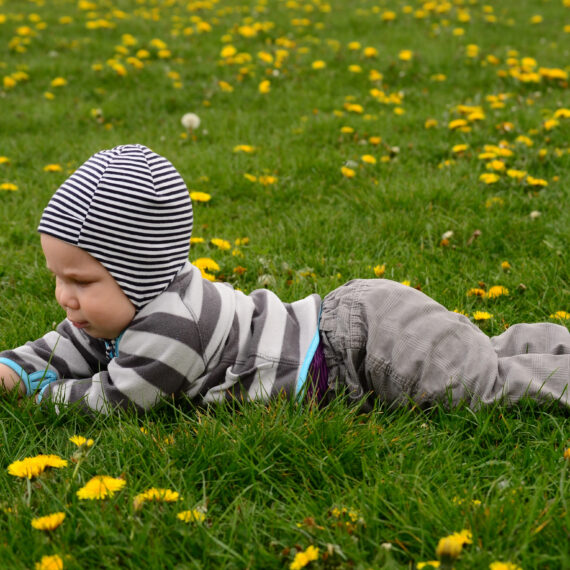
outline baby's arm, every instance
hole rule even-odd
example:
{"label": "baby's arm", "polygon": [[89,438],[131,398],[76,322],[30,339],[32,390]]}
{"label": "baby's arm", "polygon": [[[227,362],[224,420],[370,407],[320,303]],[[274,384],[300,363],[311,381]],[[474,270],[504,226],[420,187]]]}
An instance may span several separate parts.
{"label": "baby's arm", "polygon": [[20,396],[26,395],[26,389],[23,382],[13,369],[9,367],[4,364],[0,363],[0,390],[10,392],[17,389]]}

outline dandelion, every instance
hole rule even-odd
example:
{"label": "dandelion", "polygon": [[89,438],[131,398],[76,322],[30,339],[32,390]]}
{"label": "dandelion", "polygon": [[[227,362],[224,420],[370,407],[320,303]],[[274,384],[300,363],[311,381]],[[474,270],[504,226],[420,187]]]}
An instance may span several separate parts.
{"label": "dandelion", "polygon": [[440,561],[435,561],[418,562],[417,565],[417,569],[420,570],[427,568],[428,566],[432,568],[439,568],[441,564]]}
{"label": "dandelion", "polygon": [[8,164],[10,163],[10,159],[8,157],[4,156],[0,156],[0,164]]}
{"label": "dandelion", "polygon": [[180,512],[176,515],[178,519],[186,523],[199,523],[203,522],[206,518],[206,514],[204,513],[202,509],[191,509],[193,510],[188,510]]}
{"label": "dandelion", "polygon": [[319,549],[311,545],[305,551],[297,552],[295,555],[293,562],[289,566],[290,570],[299,570],[305,567],[312,561],[318,560],[319,554]]}
{"label": "dandelion", "polygon": [[45,166],[43,170],[46,172],[60,172],[63,170],[60,164],[49,164]]}
{"label": "dandelion", "polygon": [[474,296],[483,298],[486,296],[486,292],[484,289],[480,288],[472,288],[468,290],[467,295],[468,296]]}
{"label": "dandelion", "polygon": [[263,185],[265,186],[270,185],[277,183],[278,179],[276,176],[266,175],[260,175],[258,178],[258,182]]}
{"label": "dandelion", "polygon": [[527,172],[522,170],[512,169],[508,169],[506,173],[508,177],[509,177],[515,180],[522,180],[527,174]]}
{"label": "dandelion", "polygon": [[219,271],[220,267],[217,262],[210,258],[206,258],[202,257],[204,258],[199,258],[192,262],[192,264],[201,270],[206,271]]}
{"label": "dandelion", "polygon": [[403,61],[409,61],[413,58],[414,54],[412,50],[411,50],[405,49],[407,50],[401,50],[399,53],[399,59]]}
{"label": "dandelion", "polygon": [[493,315],[487,312],[483,311],[476,311],[473,313],[473,317],[475,321],[484,321],[493,318]]}
{"label": "dandelion", "polygon": [[197,202],[206,202],[210,201],[211,197],[211,195],[207,193],[199,191],[191,191],[190,193],[190,197],[192,201]]}
{"label": "dandelion", "polygon": [[31,524],[34,529],[45,531],[52,531],[59,527],[63,522],[66,516],[65,512],[59,512],[51,514],[45,516],[32,519]]}
{"label": "dandelion", "polygon": [[570,448],[566,448],[563,455],[564,459],[570,460]]}
{"label": "dandelion", "polygon": [[79,435],[75,435],[71,437],[70,436],[69,441],[75,444],[76,446],[80,447],[84,446],[86,447],[90,447],[94,444],[94,440],[92,439],[87,439],[83,436]]}
{"label": "dandelion", "polygon": [[211,244],[217,247],[221,250],[225,251],[231,249],[231,245],[229,241],[219,238],[212,238],[210,241]]}
{"label": "dandelion", "polygon": [[344,134],[351,134],[355,132],[355,129],[352,127],[348,126],[344,126],[339,130]]}
{"label": "dandelion", "polygon": [[436,119],[430,118],[425,121],[424,126],[427,129],[436,127],[438,125],[438,121]]}
{"label": "dandelion", "polygon": [[521,570],[523,569],[519,566],[511,562],[505,562],[495,561],[490,564],[489,567],[490,570]]}
{"label": "dandelion", "polygon": [[569,320],[570,318],[570,313],[569,313],[565,311],[561,310],[551,314],[550,313],[550,318],[562,319]]}
{"label": "dandelion", "polygon": [[511,266],[509,262],[507,261],[503,261],[501,264],[501,268],[506,271],[507,271],[511,269]]}
{"label": "dandelion", "polygon": [[140,509],[145,502],[177,502],[180,498],[179,493],[168,489],[156,488],[153,487],[135,496],[134,501],[134,509]]}
{"label": "dandelion", "polygon": [[490,298],[496,298],[500,296],[507,296],[509,293],[508,289],[503,286],[497,285],[498,286],[494,286],[490,287],[487,293],[487,297]]}
{"label": "dandelion", "polygon": [[467,144],[457,144],[452,147],[452,153],[457,154],[464,153],[469,147],[469,145]]}
{"label": "dandelion", "polygon": [[266,94],[270,92],[271,88],[271,84],[269,80],[265,80],[261,81],[258,87],[258,90],[260,94]]}
{"label": "dandelion", "polygon": [[365,47],[363,51],[363,55],[367,58],[374,58],[378,56],[378,50],[374,47]]}
{"label": "dandelion", "polygon": [[233,92],[234,89],[232,85],[225,81],[221,80],[218,83],[218,85],[222,91],[229,93]]}
{"label": "dandelion", "polygon": [[313,62],[312,61],[311,68],[315,70],[320,70],[326,68],[326,62],[322,60],[317,60]]}
{"label": "dandelion", "polygon": [[464,119],[457,119],[450,121],[448,124],[448,128],[451,130],[455,130],[463,127],[468,126],[468,122]]}
{"label": "dandelion", "polygon": [[385,264],[381,264],[383,265],[376,265],[373,269],[373,271],[375,275],[377,278],[381,278],[384,275],[386,268]]}
{"label": "dandelion", "polygon": [[16,184],[8,182],[6,182],[0,184],[0,190],[9,191],[14,191],[18,190],[18,186]]}
{"label": "dandelion", "polygon": [[238,145],[234,146],[233,151],[235,153],[243,152],[248,154],[252,154],[253,153],[257,150],[255,146],[247,145],[245,145],[241,144],[243,145]]}
{"label": "dandelion", "polygon": [[33,457],[28,457],[10,464],[7,469],[9,474],[22,478],[30,479],[38,476],[44,472],[47,468],[59,468],[67,466],[68,462],[56,455],[51,454],[49,455],[40,455]]}
{"label": "dandelion", "polygon": [[58,88],[56,87],[61,87],[67,85],[67,81],[66,79],[61,77],[56,77],[58,78],[54,78],[51,82],[51,87]]}
{"label": "dandelion", "polygon": [[369,143],[375,146],[379,145],[382,142],[382,138],[378,136],[371,136],[368,140]]}
{"label": "dandelion", "polygon": [[35,570],[63,570],[64,567],[63,560],[59,555],[46,555],[41,558],[40,562],[35,562]]}
{"label": "dandelion", "polygon": [[491,160],[485,167],[489,170],[501,171],[505,170],[506,166],[504,162],[500,160]]}
{"label": "dandelion", "polygon": [[494,173],[484,173],[480,175],[479,180],[489,185],[489,184],[493,184],[500,180],[500,176]]}
{"label": "dandelion", "polygon": [[540,187],[544,187],[548,186],[548,182],[546,180],[538,178],[535,178],[529,175],[528,177],[527,175],[526,182],[531,186]]}
{"label": "dandelion", "polygon": [[116,492],[121,490],[126,484],[126,480],[103,475],[99,475],[94,477],[86,483],[87,484],[76,492],[78,498],[84,500],[98,500],[113,496]]}
{"label": "dandelion", "polygon": [[350,178],[354,178],[356,174],[355,170],[346,166],[342,166],[341,168],[341,172],[343,176],[350,179]]}
{"label": "dandelion", "polygon": [[377,163],[377,160],[373,155],[367,154],[362,156],[361,157],[362,162],[373,165]]}
{"label": "dandelion", "polygon": [[187,130],[191,131],[195,130],[199,128],[201,122],[200,118],[197,114],[193,113],[187,113],[182,116],[181,121],[182,126]]}

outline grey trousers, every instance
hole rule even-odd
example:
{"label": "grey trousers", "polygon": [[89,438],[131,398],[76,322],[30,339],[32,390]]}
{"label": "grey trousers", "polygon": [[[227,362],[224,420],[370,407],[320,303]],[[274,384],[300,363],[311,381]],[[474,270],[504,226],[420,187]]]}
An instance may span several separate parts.
{"label": "grey trousers", "polygon": [[570,333],[566,327],[552,323],[518,324],[511,326],[501,335],[490,338],[465,316],[448,310],[421,292],[388,279],[351,280],[325,297],[322,308],[320,332],[329,373],[329,387],[332,393],[345,392],[351,400],[361,403],[364,409],[370,408],[375,397],[388,404],[414,403],[425,407],[439,401],[453,406],[463,401],[473,408],[500,400],[510,404],[524,397],[545,401],[555,400],[566,406],[570,406]]}

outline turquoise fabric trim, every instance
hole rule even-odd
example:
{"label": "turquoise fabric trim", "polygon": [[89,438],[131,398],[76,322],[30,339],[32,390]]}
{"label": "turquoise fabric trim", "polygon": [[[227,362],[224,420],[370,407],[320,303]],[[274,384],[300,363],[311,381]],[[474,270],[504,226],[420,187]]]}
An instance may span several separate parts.
{"label": "turquoise fabric trim", "polygon": [[318,347],[320,341],[319,328],[317,325],[317,329],[309,347],[298,376],[295,396],[297,400],[301,399],[304,393],[304,389],[307,379],[309,369],[315,353]]}
{"label": "turquoise fabric trim", "polygon": [[1,357],[0,362],[1,363],[9,367],[16,372],[23,382],[26,388],[26,394],[30,396],[34,395],[39,389],[38,402],[40,401],[47,386],[58,379],[57,374],[50,370],[42,370],[29,374],[19,365],[13,361],[9,359]]}

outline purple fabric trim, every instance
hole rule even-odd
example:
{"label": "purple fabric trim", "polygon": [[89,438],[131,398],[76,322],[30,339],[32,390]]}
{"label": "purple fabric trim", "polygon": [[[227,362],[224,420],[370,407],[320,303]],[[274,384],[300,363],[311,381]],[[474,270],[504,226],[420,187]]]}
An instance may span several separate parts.
{"label": "purple fabric trim", "polygon": [[316,350],[308,370],[308,375],[307,400],[314,400],[318,403],[322,401],[328,389],[328,369],[326,364],[322,342],[320,342]]}

